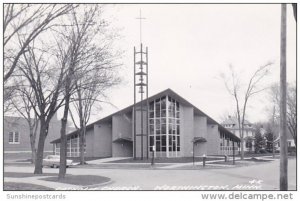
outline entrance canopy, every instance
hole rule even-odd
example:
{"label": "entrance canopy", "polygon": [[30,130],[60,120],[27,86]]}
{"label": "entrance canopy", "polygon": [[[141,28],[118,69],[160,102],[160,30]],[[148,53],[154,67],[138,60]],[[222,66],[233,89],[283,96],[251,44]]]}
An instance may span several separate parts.
{"label": "entrance canopy", "polygon": [[112,142],[117,143],[121,143],[128,142],[132,143],[134,141],[130,138],[124,137],[120,137],[116,139]]}
{"label": "entrance canopy", "polygon": [[207,140],[203,137],[194,137],[192,141],[194,143],[198,143],[207,142]]}

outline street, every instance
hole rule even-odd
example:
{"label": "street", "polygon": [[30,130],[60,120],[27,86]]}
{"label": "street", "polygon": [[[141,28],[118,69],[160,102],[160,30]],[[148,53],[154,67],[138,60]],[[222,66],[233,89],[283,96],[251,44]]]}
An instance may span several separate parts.
{"label": "street", "polygon": [[[279,159],[271,162],[264,162],[253,165],[220,169],[181,170],[175,169],[100,169],[78,168],[71,168],[67,169],[67,174],[82,175],[97,175],[111,178],[112,182],[99,188],[103,190],[127,190],[131,189],[140,190],[223,190],[279,190]],[[296,159],[289,159],[288,179],[289,185],[289,190],[296,190]],[[27,167],[5,166],[4,169],[5,172],[33,172],[33,167]],[[57,173],[59,169],[44,168],[44,173]]]}

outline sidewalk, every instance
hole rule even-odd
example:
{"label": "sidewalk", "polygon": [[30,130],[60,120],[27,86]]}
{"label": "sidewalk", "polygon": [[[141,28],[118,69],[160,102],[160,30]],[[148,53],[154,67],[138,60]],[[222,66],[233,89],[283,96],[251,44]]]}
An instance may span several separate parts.
{"label": "sidewalk", "polygon": [[[172,165],[161,167],[159,168],[164,169],[171,169],[180,167],[189,166],[194,165],[192,164],[197,165],[201,165],[203,164],[202,160],[201,162],[197,162],[193,163],[194,162],[184,163],[177,163]],[[221,160],[206,161],[206,164],[208,164],[216,162],[225,161],[223,160],[219,159]]]}
{"label": "sidewalk", "polygon": [[108,162],[121,160],[126,159],[132,158],[130,157],[112,157],[110,158],[105,158],[101,159],[93,160],[86,162],[89,164],[100,164]]}
{"label": "sidewalk", "polygon": [[[162,167],[159,168],[161,169],[172,169],[182,167],[189,166],[193,165],[193,162],[188,162],[190,163],[178,163]],[[236,165],[230,164],[213,164],[216,162],[221,162],[225,160],[223,159],[218,160],[206,161],[206,164],[209,166],[227,167],[233,167]],[[272,161],[277,160],[269,157],[271,156],[262,156],[260,157],[253,157],[255,158],[261,160]],[[199,162],[195,162],[194,165],[203,165],[203,164],[202,160],[201,162],[197,161]],[[235,156],[235,161],[240,161],[240,157]],[[228,157],[228,160],[226,161],[233,161],[233,157]],[[246,157],[243,159],[251,159],[252,157]]]}

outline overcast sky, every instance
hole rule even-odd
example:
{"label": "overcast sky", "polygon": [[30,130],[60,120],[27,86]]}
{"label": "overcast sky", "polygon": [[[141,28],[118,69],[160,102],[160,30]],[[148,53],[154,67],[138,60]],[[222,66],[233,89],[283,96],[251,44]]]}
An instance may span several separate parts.
{"label": "overcast sky", "polygon": [[[234,103],[232,98],[228,93],[220,76],[221,73],[226,73],[230,63],[241,75],[242,80],[246,80],[260,66],[270,61],[274,62],[271,68],[271,72],[265,80],[264,85],[279,81],[280,45],[280,4],[209,4],[187,5],[123,5],[107,6],[106,15],[111,20],[114,27],[121,28],[120,33],[122,37],[117,43],[118,47],[125,52],[122,60],[123,66],[121,70],[123,77],[123,83],[109,92],[108,96],[115,107],[103,105],[103,110],[96,112],[91,119],[91,122],[99,119],[133,103],[133,46],[139,46],[139,21],[135,19],[138,15],[141,8],[143,17],[147,18],[142,25],[143,44],[149,48],[149,96],[153,95],[168,88],[170,88],[219,122],[223,116],[234,111]],[[296,78],[296,24],[293,17],[292,6],[288,4],[287,33],[287,58],[288,82],[294,82]],[[266,120],[268,114],[266,110],[268,102],[266,93],[262,93],[250,99],[247,117],[252,122]]]}

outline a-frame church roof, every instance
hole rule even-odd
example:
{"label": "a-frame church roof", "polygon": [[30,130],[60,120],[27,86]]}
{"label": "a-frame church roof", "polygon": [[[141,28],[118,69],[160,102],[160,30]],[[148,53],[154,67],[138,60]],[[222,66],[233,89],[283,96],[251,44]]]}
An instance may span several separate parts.
{"label": "a-frame church roof", "polygon": [[[231,137],[234,141],[240,141],[240,139],[235,135],[209,116],[189,102],[185,99],[169,88],[148,98],[149,102],[153,101],[161,97],[166,96],[170,96],[181,104],[185,105],[193,108],[196,115],[203,116],[207,117],[207,123],[210,124],[214,124],[218,125],[219,130],[225,133]],[[90,124],[86,126],[86,130],[93,128],[95,124],[103,123],[104,122],[111,121],[112,117],[112,116],[122,114],[128,113],[128,112],[132,111],[134,104],[133,104],[129,106],[116,112],[109,115]],[[74,131],[66,135],[68,138],[72,135],[78,134],[77,133],[77,131]],[[50,142],[52,143],[56,143],[60,141],[60,138]],[[147,101],[147,99],[146,99],[142,101],[142,103],[145,105]],[[141,104],[141,101],[136,103],[136,106],[139,106]]]}

